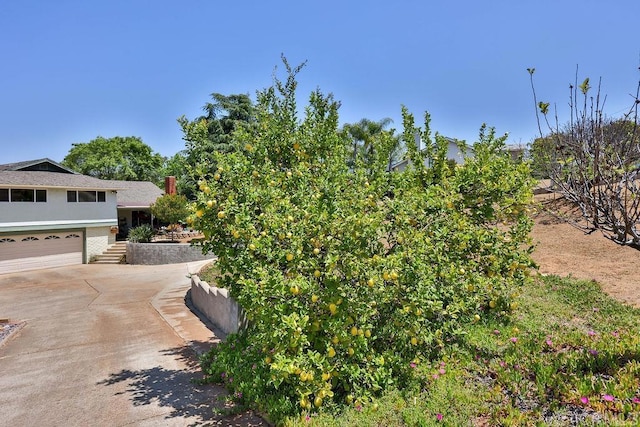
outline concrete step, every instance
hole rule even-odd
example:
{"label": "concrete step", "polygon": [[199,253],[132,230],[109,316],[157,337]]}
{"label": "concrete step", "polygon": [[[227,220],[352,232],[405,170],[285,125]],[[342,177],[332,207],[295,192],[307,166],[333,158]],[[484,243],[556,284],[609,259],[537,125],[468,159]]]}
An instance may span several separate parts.
{"label": "concrete step", "polygon": [[120,260],[102,260],[96,259],[98,260],[94,260],[91,264],[110,264],[114,265],[121,264]]}
{"label": "concrete step", "polygon": [[126,255],[127,242],[118,242],[108,247],[102,254],[96,255],[94,259],[91,263],[96,264],[115,264],[124,263]]}
{"label": "concrete step", "polygon": [[104,254],[126,254],[126,247],[124,248],[110,248],[105,251]]}
{"label": "concrete step", "polygon": [[96,258],[106,258],[104,259],[111,258],[119,258],[124,254],[114,253],[102,253],[104,254],[96,255]]}

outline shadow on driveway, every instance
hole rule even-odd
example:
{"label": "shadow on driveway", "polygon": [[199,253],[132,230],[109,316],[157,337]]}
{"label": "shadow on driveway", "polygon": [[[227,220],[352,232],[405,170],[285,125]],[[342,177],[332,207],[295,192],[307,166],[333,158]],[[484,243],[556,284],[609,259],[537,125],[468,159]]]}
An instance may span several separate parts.
{"label": "shadow on driveway", "polygon": [[261,418],[241,408],[234,408],[233,403],[227,400],[228,392],[224,387],[210,384],[202,384],[198,382],[202,377],[197,360],[190,346],[182,346],[161,351],[162,355],[173,356],[182,361],[189,367],[185,370],[178,370],[166,369],[160,366],[136,371],[126,370],[111,374],[108,378],[96,384],[108,387],[124,382],[126,386],[125,391],[118,391],[113,395],[129,395],[133,406],[156,405],[162,408],[168,408],[169,412],[165,415],[165,419],[182,418],[189,420],[191,426],[265,426],[270,425]]}

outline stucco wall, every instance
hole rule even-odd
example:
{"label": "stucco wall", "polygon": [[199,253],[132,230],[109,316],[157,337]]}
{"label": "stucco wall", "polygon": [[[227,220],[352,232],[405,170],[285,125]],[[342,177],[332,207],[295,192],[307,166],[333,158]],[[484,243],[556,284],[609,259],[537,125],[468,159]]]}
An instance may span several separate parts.
{"label": "stucco wall", "polygon": [[111,233],[110,227],[92,227],[90,228],[86,228],[85,232],[86,246],[86,259],[83,261],[86,263],[90,261],[92,256],[102,254],[111,244],[115,243],[115,234]]}
{"label": "stucco wall", "polygon": [[116,220],[116,194],[109,190],[105,190],[106,202],[67,202],[67,189],[47,189],[47,202],[8,202],[0,203],[0,218],[2,223],[37,221],[76,220],[86,221],[89,220]]}
{"label": "stucco wall", "polygon": [[200,280],[199,276],[193,275],[191,278],[191,301],[198,311],[202,314],[225,334],[235,333],[240,329],[246,327],[246,317],[242,309],[233,298],[229,295],[228,290],[210,286],[207,282]]}
{"label": "stucco wall", "polygon": [[134,264],[155,265],[179,263],[204,260],[212,259],[216,258],[213,254],[203,255],[200,247],[177,243],[136,243],[128,242],[126,259],[128,264]]}

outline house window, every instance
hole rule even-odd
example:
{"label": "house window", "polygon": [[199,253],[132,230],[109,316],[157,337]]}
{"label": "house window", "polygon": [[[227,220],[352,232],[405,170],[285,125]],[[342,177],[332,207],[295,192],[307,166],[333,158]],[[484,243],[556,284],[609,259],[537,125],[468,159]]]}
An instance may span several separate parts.
{"label": "house window", "polygon": [[78,191],[78,202],[96,202],[96,192],[94,191]]}
{"label": "house window", "polygon": [[11,202],[34,202],[34,189],[11,189]]}
{"label": "house window", "polygon": [[71,203],[76,202],[106,202],[106,193],[103,191],[67,191],[67,202]]}
{"label": "house window", "polygon": [[17,189],[0,189],[0,202],[47,202],[47,194],[46,190],[22,189]]}

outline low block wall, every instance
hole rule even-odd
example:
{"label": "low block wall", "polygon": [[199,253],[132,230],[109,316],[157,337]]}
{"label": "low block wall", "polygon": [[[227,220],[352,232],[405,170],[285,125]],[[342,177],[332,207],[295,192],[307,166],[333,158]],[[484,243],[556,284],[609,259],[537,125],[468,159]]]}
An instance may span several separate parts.
{"label": "low block wall", "polygon": [[188,262],[212,259],[216,258],[213,254],[203,255],[200,247],[182,243],[136,243],[128,242],[127,247],[126,260],[128,264],[156,265]]}
{"label": "low block wall", "polygon": [[235,333],[246,326],[246,318],[241,308],[233,298],[229,296],[228,290],[210,286],[207,282],[203,281],[196,275],[191,275],[191,301],[195,308],[217,327],[226,334]]}

